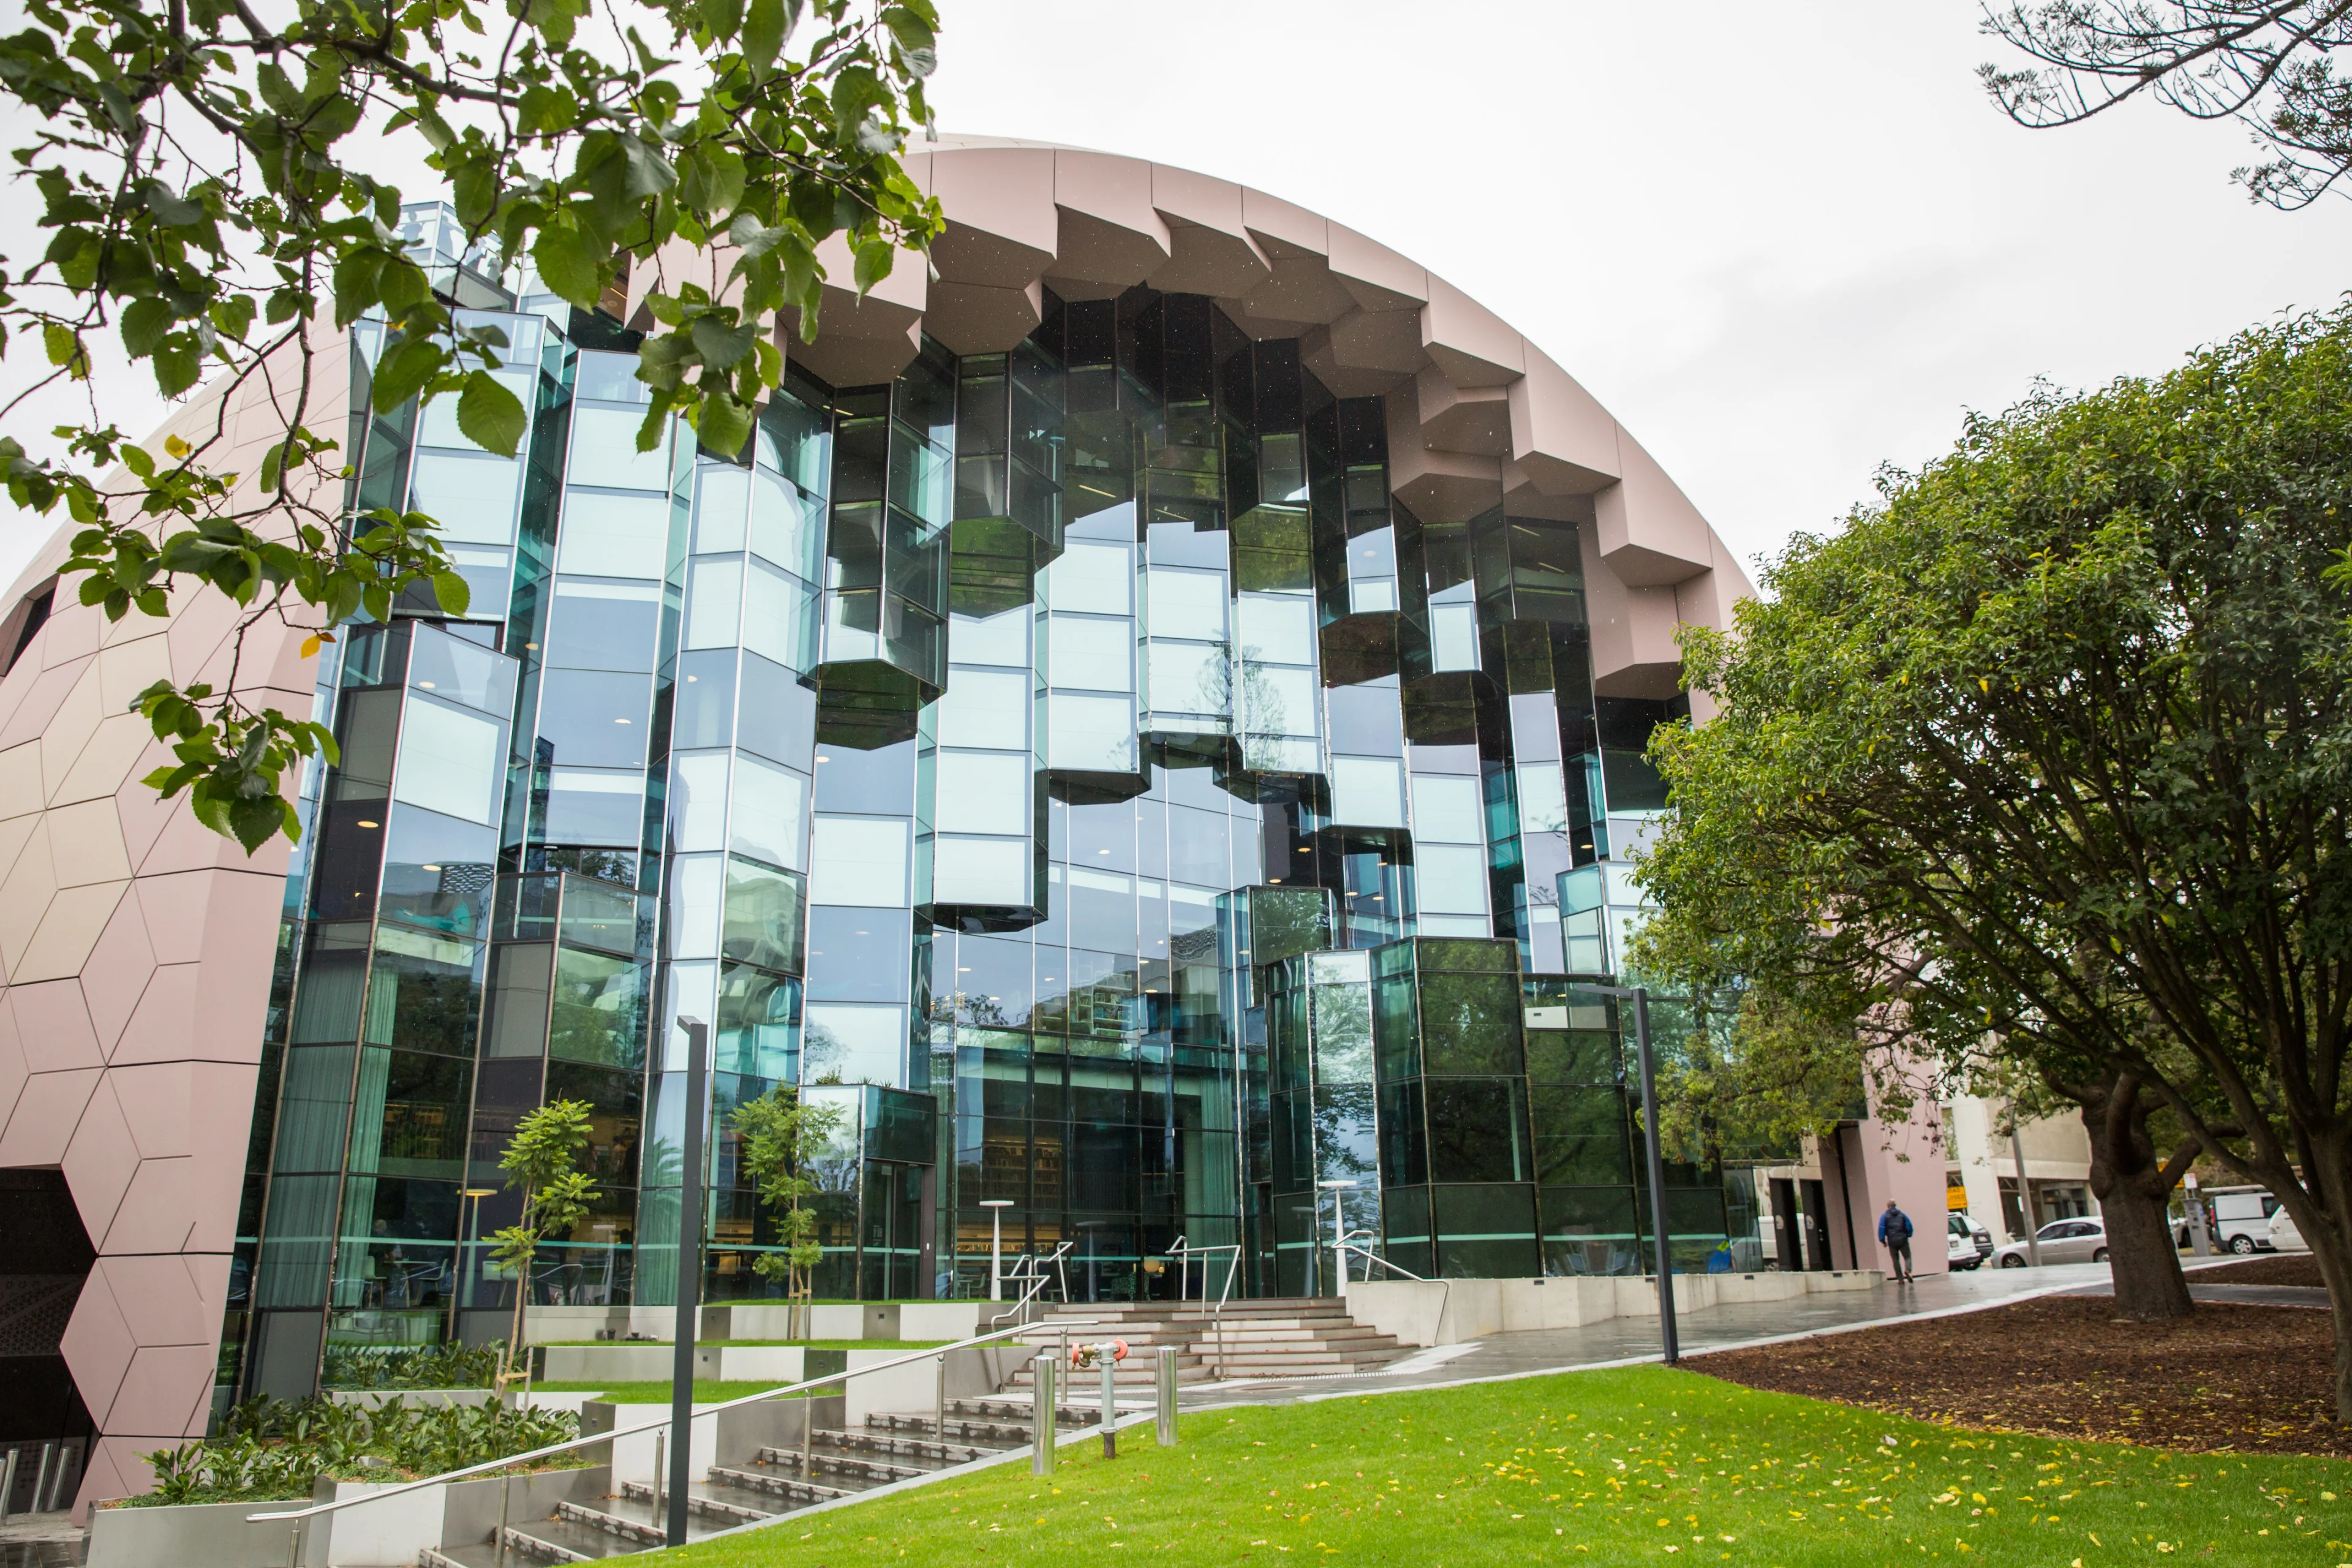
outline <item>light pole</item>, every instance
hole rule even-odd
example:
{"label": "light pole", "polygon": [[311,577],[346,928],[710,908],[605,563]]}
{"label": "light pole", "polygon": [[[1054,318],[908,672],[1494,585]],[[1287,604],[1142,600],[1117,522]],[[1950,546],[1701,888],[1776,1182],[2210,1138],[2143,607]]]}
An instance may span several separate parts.
{"label": "light pole", "polygon": [[992,1239],[989,1300],[992,1302],[1001,1302],[1001,1241],[1002,1210],[1012,1205],[1013,1200],[982,1200],[980,1206],[992,1211]]}
{"label": "light pole", "polygon": [[1653,1221],[1652,1226],[1660,1305],[1663,1359],[1667,1365],[1678,1363],[1679,1355],[1661,1144],[1658,1130],[1654,1064],[1649,1036],[1646,988],[1640,987],[1590,986],[1593,992],[1632,1001],[1633,1005],[1638,1064],[1643,1113],[1647,1181],[1650,1193]]}
{"label": "light pole", "polygon": [[485,1188],[466,1188],[461,1191],[461,1212],[460,1241],[451,1283],[449,1321],[446,1342],[454,1344],[457,1338],[457,1321],[460,1292],[466,1273],[467,1244],[478,1245],[478,1203],[481,1198],[493,1194],[498,1189]]}
{"label": "light pole", "polygon": [[687,1539],[691,1468],[691,1430],[694,1370],[698,1326],[702,1189],[706,1175],[704,1108],[708,1084],[708,1029],[704,1022],[681,1016],[676,1022],[687,1034],[688,1053],[684,1118],[685,1156],[681,1171],[674,1343],[672,1415],[669,1432],[666,1545],[682,1546]]}
{"label": "light pole", "polygon": [[1318,1186],[1331,1193],[1334,1207],[1334,1234],[1333,1251],[1338,1281],[1338,1295],[1343,1301],[1348,1296],[1348,1278],[1345,1261],[1345,1226],[1341,1205],[1341,1191],[1359,1185],[1355,1180],[1334,1179],[1318,1182]]}

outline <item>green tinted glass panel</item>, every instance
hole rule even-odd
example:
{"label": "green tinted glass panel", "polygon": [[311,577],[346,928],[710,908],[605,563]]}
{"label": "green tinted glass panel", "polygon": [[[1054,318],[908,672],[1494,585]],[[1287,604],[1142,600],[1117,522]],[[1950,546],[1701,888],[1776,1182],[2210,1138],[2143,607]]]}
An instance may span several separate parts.
{"label": "green tinted glass panel", "polygon": [[645,970],[632,959],[563,946],[557,950],[549,1054],[554,1058],[615,1067],[642,1066],[645,1026]]}
{"label": "green tinted glass panel", "polygon": [[1622,1080],[1622,1055],[1621,1044],[1613,1034],[1600,1030],[1530,1030],[1526,1033],[1527,1074],[1531,1083],[1582,1084],[1612,1084]]}
{"label": "green tinted glass panel", "polygon": [[1432,1074],[1518,1074],[1524,1070],[1521,1039],[1521,1003],[1515,975],[1423,972],[1421,977],[1421,1016],[1427,1071]]}

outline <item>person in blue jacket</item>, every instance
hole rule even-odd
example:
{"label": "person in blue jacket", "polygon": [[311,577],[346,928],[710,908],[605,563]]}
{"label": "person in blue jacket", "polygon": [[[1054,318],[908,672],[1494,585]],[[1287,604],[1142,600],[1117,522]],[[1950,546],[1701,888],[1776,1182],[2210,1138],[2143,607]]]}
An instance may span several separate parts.
{"label": "person in blue jacket", "polygon": [[1889,1200],[1879,1222],[1878,1236],[1881,1243],[1888,1248],[1894,1267],[1895,1278],[1899,1283],[1914,1280],[1911,1258],[1911,1238],[1914,1233],[1913,1224],[1894,1200]]}

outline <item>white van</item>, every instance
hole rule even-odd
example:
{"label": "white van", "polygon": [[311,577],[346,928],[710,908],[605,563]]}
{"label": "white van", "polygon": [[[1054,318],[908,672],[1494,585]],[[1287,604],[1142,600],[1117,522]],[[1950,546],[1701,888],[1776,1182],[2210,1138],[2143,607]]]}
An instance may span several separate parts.
{"label": "white van", "polygon": [[2279,1200],[2268,1191],[2255,1186],[2206,1190],[2210,1231],[2213,1245],[2241,1255],[2273,1249],[2270,1231],[2270,1217],[2280,1208]]}

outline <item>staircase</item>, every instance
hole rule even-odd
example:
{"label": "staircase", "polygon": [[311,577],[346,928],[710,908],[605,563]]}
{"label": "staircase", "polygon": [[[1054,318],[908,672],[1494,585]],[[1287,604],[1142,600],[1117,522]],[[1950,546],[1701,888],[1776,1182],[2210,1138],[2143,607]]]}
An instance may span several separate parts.
{"label": "staircase", "polygon": [[[814,1432],[805,1469],[798,1447],[762,1447],[748,1459],[710,1466],[688,1496],[688,1540],[692,1541],[918,1476],[953,1468],[1031,1443],[1032,1399],[1010,1394],[948,1401],[944,1427],[934,1415],[869,1414],[861,1428]],[[658,1507],[650,1483],[627,1480],[618,1494],[587,1502],[562,1501],[550,1517],[505,1525],[500,1539],[425,1551],[421,1568],[513,1568],[513,1564],[587,1563],[657,1548],[665,1544],[666,1505]],[[1090,1406],[1065,1404],[1055,1412],[1057,1427],[1067,1429],[1096,1424],[1097,1413]]]}
{"label": "staircase", "polygon": [[[1071,1331],[1071,1343],[1124,1338],[1131,1355],[1115,1372],[1118,1389],[1149,1390],[1153,1381],[1155,1352],[1165,1345],[1176,1348],[1180,1384],[1218,1379],[1333,1376],[1373,1371],[1407,1352],[1392,1336],[1356,1323],[1337,1298],[1234,1300],[1217,1312],[1212,1304],[1198,1302],[1087,1303],[1056,1304],[1034,1325],[1027,1342],[1041,1349],[1060,1344],[1057,1321],[1088,1321],[1101,1326]],[[1099,1373],[1065,1369],[1064,1401],[1093,1405]],[[1009,1392],[1027,1392],[1034,1384],[1033,1372],[1025,1361],[1006,1385]]]}

